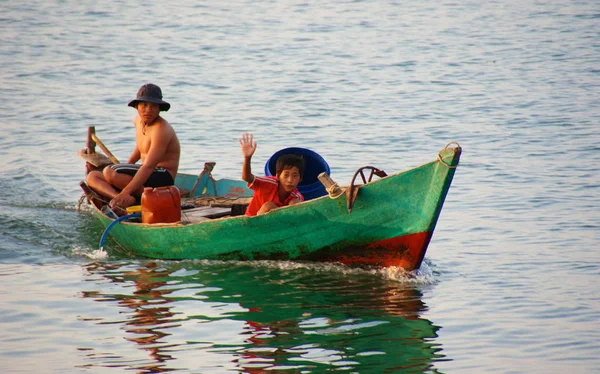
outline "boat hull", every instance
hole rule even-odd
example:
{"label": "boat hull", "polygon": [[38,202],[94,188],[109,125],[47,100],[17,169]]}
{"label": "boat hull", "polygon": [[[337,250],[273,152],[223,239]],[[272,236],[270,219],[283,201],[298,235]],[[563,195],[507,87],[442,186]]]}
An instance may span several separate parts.
{"label": "boat hull", "polygon": [[[188,224],[145,224],[129,222],[122,222],[111,229],[110,235],[129,255],[158,259],[219,259],[252,260],[264,259],[326,261],[334,261],[353,266],[397,266],[409,271],[417,269],[421,265],[431,238],[460,157],[461,148],[443,148],[436,160],[413,169],[376,180],[359,187],[353,204],[349,205],[348,191],[336,198],[325,196],[296,205],[278,209],[264,215],[254,217],[240,216],[223,218]],[[113,221],[96,208],[96,213],[106,227]],[[239,196],[246,192],[243,186],[228,182]],[[203,193],[211,193],[205,188],[200,188]],[[222,191],[224,196],[232,191]],[[187,178],[177,178],[181,182]]]}

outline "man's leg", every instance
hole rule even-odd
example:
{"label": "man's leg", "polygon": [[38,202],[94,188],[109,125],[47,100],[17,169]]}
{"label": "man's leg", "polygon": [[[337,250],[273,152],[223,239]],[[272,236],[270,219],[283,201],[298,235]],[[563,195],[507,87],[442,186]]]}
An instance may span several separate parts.
{"label": "man's leg", "polygon": [[[116,171],[110,167],[106,167],[103,172],[104,179],[110,184],[121,190],[129,184],[133,178],[133,176],[125,173],[120,173]],[[133,195],[140,195],[143,191],[143,187],[137,191],[133,191]]]}
{"label": "man's leg", "polygon": [[119,192],[109,183],[105,179],[101,171],[91,171],[87,176],[86,181],[89,187],[93,188],[96,192],[111,199],[117,196]]}

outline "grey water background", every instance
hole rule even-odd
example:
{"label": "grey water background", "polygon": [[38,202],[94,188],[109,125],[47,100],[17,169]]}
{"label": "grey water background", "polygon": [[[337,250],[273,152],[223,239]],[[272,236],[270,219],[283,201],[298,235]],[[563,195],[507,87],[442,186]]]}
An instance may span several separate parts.
{"label": "grey water background", "polygon": [[[5,373],[140,372],[248,373],[277,372],[312,373],[339,371],[359,373],[407,372],[456,373],[600,373],[600,127],[600,4],[596,1],[229,1],[0,1],[0,82],[2,102],[0,132],[0,371]],[[307,146],[328,160],[334,180],[347,184],[357,168],[371,164],[392,173],[431,161],[446,144],[456,141],[464,151],[421,271],[409,277],[396,270],[363,271],[332,265],[280,262],[151,261],[124,257],[109,247],[105,255],[97,250],[102,229],[88,211],[77,209],[84,163],[75,155],[85,144],[87,126],[95,126],[98,134],[116,156],[125,160],[133,148],[132,109],[125,105],[146,82],[159,84],[173,109],[163,115],[177,130],[182,146],[181,172],[198,173],[205,161],[217,161],[214,177],[238,177],[242,163],[237,139],[242,132],[253,131],[259,144],[252,168],[259,173],[271,153],[288,146]]]}

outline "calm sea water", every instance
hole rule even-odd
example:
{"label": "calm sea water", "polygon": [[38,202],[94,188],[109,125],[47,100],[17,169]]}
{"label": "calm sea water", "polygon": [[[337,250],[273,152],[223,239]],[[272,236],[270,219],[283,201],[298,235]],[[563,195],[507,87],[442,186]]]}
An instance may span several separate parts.
{"label": "calm sea water", "polygon": [[[600,7],[598,1],[456,1],[452,2],[378,1],[174,1],[2,1],[0,5],[2,120],[0,131],[0,371],[4,373],[142,372],[247,373],[279,372],[312,373],[339,371],[354,373],[600,373],[600,62]],[[411,277],[396,271],[358,271],[340,266],[285,262],[150,261],[123,257],[109,247],[107,253],[97,251],[102,228],[88,212],[77,209],[84,163],[75,154],[85,146],[86,127],[92,125],[117,158],[126,159],[133,145],[132,109],[125,105],[147,81],[160,85],[172,108],[165,116],[177,130],[183,147],[181,172],[199,173],[205,161],[216,161],[215,177],[238,177],[242,162],[237,139],[243,131],[254,131],[259,147],[252,166],[259,173],[272,153],[290,145],[315,149],[329,162],[335,180],[347,184],[356,168],[371,164],[392,173],[428,162],[449,142],[456,141],[465,149],[422,269]]]}

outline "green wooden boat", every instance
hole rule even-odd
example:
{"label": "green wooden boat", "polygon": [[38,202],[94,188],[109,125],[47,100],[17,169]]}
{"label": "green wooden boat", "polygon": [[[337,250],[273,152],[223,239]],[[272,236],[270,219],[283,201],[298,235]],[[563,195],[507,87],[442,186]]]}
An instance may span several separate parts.
{"label": "green wooden boat", "polygon": [[[252,260],[262,259],[327,261],[362,267],[398,267],[410,271],[420,268],[460,158],[461,148],[457,143],[451,143],[440,151],[435,160],[409,170],[390,175],[372,166],[360,167],[347,187],[328,186],[329,195],[306,201],[298,205],[280,208],[264,215],[252,217],[238,215],[253,194],[244,182],[230,179],[215,180],[212,175],[213,163],[207,163],[200,176],[179,173],[175,182],[182,193],[182,203],[193,208],[182,210],[182,220],[176,223],[148,224],[127,220],[112,225],[109,235],[129,256],[157,259],[219,259]],[[100,202],[88,196],[88,202],[106,228],[115,220],[104,213]]]}

